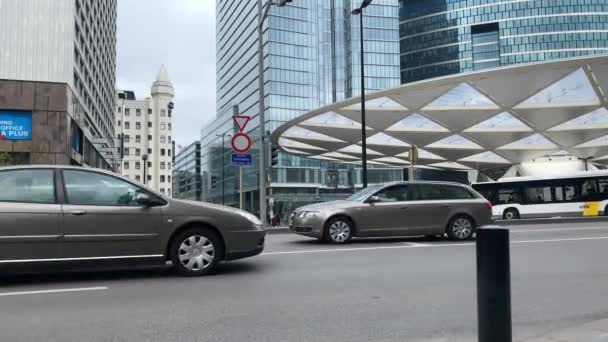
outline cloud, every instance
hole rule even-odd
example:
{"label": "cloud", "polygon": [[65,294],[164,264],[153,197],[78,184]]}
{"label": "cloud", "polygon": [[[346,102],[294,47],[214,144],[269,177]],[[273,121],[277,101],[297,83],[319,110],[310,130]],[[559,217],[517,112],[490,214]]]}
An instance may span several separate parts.
{"label": "cloud", "polygon": [[118,7],[117,70],[117,88],[134,90],[138,98],[149,96],[150,88],[161,64],[165,64],[175,89],[175,107],[173,119],[173,138],[181,145],[186,145],[200,138],[200,128],[215,116],[216,96],[215,85],[215,0],[120,0]]}

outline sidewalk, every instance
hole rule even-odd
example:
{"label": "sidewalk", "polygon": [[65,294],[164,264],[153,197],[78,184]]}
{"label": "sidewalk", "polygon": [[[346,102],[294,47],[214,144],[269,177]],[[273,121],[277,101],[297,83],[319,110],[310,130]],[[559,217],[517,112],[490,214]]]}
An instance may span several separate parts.
{"label": "sidewalk", "polygon": [[523,340],[520,342],[608,342],[608,319],[604,319],[560,330],[554,331],[546,335],[539,337]]}

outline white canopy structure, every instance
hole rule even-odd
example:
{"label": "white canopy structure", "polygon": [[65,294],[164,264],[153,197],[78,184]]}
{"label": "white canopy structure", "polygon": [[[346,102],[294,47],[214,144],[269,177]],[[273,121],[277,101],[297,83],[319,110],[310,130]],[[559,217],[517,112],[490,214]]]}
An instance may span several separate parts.
{"label": "white canopy structure", "polygon": [[[411,143],[419,148],[419,164],[443,168],[489,170],[506,167],[551,154],[567,154],[594,162],[608,162],[608,56],[601,56],[522,65],[432,79],[403,85],[399,87],[368,94],[366,104],[367,155],[370,165],[408,166],[408,153]],[[289,121],[275,131],[272,137],[273,144],[288,153],[315,159],[361,163],[361,115],[360,97],[319,108]]]}

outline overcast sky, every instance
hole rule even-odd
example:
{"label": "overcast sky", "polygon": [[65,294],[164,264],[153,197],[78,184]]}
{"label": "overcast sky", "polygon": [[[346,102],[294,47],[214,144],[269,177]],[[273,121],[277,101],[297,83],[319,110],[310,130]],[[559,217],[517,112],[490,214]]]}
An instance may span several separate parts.
{"label": "overcast sky", "polygon": [[184,146],[200,138],[200,128],[215,115],[215,0],[118,0],[117,69],[117,88],[133,90],[138,98],[149,96],[152,83],[156,76],[161,64],[165,64],[175,89],[175,108],[173,114],[173,139],[176,143]]}

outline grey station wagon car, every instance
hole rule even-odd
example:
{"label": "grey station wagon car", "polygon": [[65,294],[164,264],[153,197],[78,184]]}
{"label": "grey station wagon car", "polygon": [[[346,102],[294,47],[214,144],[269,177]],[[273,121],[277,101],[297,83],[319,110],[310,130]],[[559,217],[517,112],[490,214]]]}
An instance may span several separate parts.
{"label": "grey station wagon car", "polygon": [[457,240],[470,239],[476,231],[476,227],[492,223],[492,214],[491,205],[485,198],[468,186],[455,183],[435,182],[417,182],[415,183],[393,183],[382,185],[371,186],[356,193],[345,200],[308,205],[297,209],[290,215],[290,229],[297,234],[313,237],[337,244],[347,243],[354,237],[407,236],[427,235],[434,236],[447,234],[450,239]]}
{"label": "grey station wagon car", "polygon": [[242,258],[262,253],[264,246],[265,232],[256,217],[242,210],[204,203],[176,200],[161,195],[127,179],[102,170],[64,166],[0,167],[0,269],[9,267],[73,265],[82,263],[89,266],[138,263],[164,263],[170,260],[178,273],[189,276],[203,275],[214,271],[219,261]]}

